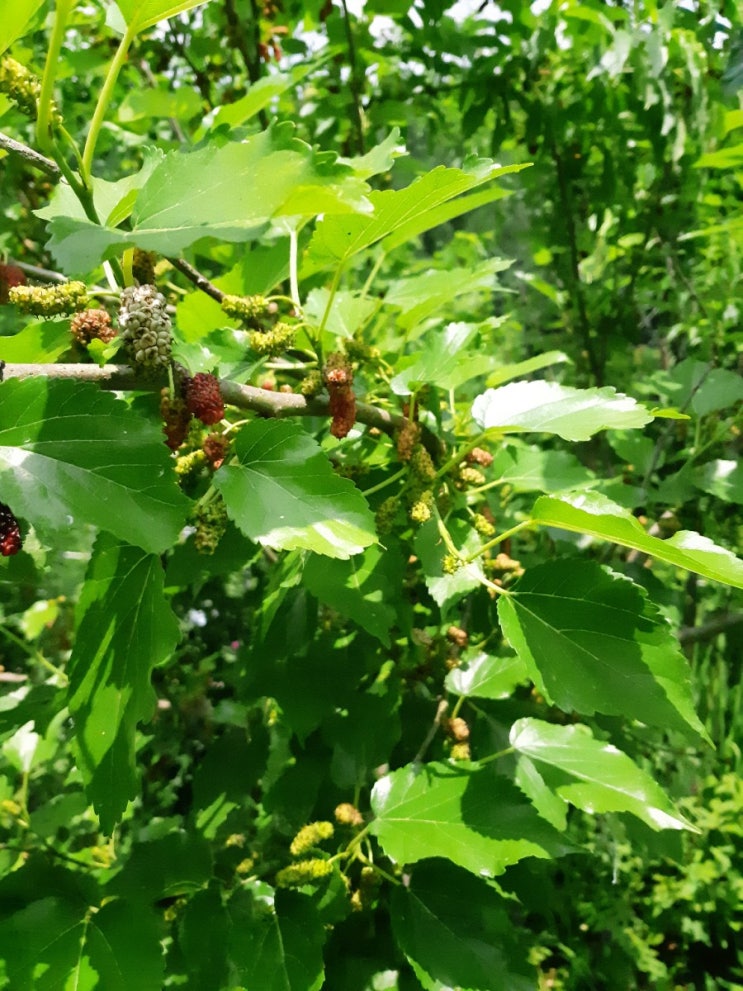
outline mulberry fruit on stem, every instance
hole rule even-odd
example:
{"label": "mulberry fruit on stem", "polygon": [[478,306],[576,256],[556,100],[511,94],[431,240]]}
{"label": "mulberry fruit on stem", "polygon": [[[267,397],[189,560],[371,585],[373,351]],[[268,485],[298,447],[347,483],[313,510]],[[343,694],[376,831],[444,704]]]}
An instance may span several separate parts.
{"label": "mulberry fruit on stem", "polygon": [[170,363],[172,344],[172,324],[166,309],[166,298],[152,285],[130,286],[122,291],[120,300],[119,323],[122,338],[126,343],[135,364],[141,368],[148,370],[156,370],[166,366]]}
{"label": "mulberry fruit on stem", "polygon": [[22,543],[22,539],[18,522],[10,507],[3,503],[0,503],[0,554],[5,557],[15,555],[21,549]]}
{"label": "mulberry fruit on stem", "polygon": [[214,375],[207,373],[198,373],[194,376],[184,379],[182,388],[184,400],[189,411],[206,425],[213,425],[219,422],[224,416],[224,403],[222,398],[218,379]]}

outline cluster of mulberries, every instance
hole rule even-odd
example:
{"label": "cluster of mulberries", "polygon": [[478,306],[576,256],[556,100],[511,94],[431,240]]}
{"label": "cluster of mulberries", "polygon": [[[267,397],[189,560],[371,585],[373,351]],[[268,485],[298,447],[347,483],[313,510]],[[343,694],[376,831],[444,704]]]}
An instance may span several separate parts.
{"label": "cluster of mulberries", "polygon": [[409,516],[411,521],[417,525],[421,525],[431,519],[434,503],[433,493],[429,488],[419,493],[415,499],[410,503]]}
{"label": "cluster of mulberries", "polygon": [[22,539],[18,522],[10,507],[3,503],[0,503],[0,554],[4,557],[15,555],[21,549],[22,543]]}
{"label": "cluster of mulberries", "polygon": [[166,438],[166,444],[172,451],[176,451],[184,442],[188,433],[191,418],[191,414],[182,398],[172,396],[168,387],[161,389],[160,412],[163,422],[163,428]]}
{"label": "cluster of mulberries", "polygon": [[329,354],[323,373],[324,383],[329,395],[329,408],[332,419],[330,431],[333,436],[340,438],[347,436],[354,424],[356,416],[356,399],[352,388],[353,374],[350,364],[345,356],[338,352]]}
{"label": "cluster of mulberries", "polygon": [[480,486],[486,483],[486,476],[477,468],[465,465],[460,467],[458,471],[457,478],[458,482],[461,487],[472,486]]}
{"label": "cluster of mulberries", "polygon": [[494,536],[496,529],[493,523],[482,513],[476,513],[473,517],[471,522],[475,531],[486,539]]}
{"label": "cluster of mulberries", "polygon": [[[9,56],[4,56],[0,61],[0,92],[4,93],[17,106],[20,111],[30,117],[35,118],[38,112],[38,102],[41,92],[41,81],[25,67]],[[61,117],[56,109],[52,106],[52,117],[55,122],[61,121]]]}
{"label": "cluster of mulberries", "polygon": [[196,529],[194,541],[196,549],[201,553],[212,554],[216,549],[227,527],[228,517],[225,505],[220,495],[207,503],[198,507],[195,521]]}
{"label": "cluster of mulberries", "polygon": [[188,410],[205,425],[213,425],[219,422],[224,416],[224,402],[222,398],[218,379],[214,375],[207,373],[198,373],[192,377],[186,377],[183,382],[182,393]]}
{"label": "cluster of mulberries", "polygon": [[442,572],[447,575],[454,575],[464,564],[463,560],[459,557],[453,554],[446,554],[443,558],[441,564]]}
{"label": "cluster of mulberries", "polygon": [[112,325],[111,318],[108,312],[102,309],[87,309],[75,314],[72,318],[70,325],[70,332],[74,339],[83,345],[87,345],[94,339],[98,339],[105,343],[112,341],[116,336],[116,330]]}
{"label": "cluster of mulberries", "polygon": [[13,287],[24,285],[26,284],[26,276],[22,269],[17,266],[0,263],[0,304],[5,305],[9,300],[9,290]]}
{"label": "cluster of mulberries", "polygon": [[277,322],[271,330],[252,330],[249,334],[249,345],[258,355],[271,357],[280,355],[293,345],[296,334],[296,327],[284,322]]}
{"label": "cluster of mulberries", "polygon": [[136,365],[148,371],[161,369],[170,363],[172,344],[172,324],[166,308],[166,299],[152,284],[126,287],[120,295],[119,324],[121,334]]}
{"label": "cluster of mulberries", "polygon": [[9,301],[18,307],[23,313],[46,317],[76,313],[85,309],[89,301],[85,284],[79,281],[72,281],[60,285],[36,287],[24,285],[17,285],[9,289],[8,295]]}

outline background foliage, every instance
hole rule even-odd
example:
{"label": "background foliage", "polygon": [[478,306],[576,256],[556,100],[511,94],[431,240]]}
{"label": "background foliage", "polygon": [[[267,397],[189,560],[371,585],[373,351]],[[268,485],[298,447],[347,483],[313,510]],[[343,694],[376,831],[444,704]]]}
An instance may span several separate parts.
{"label": "background foliage", "polygon": [[[0,52],[34,74],[23,92],[6,59],[0,78],[0,358],[8,363],[0,391],[0,501],[19,518],[23,549],[2,559],[0,742],[0,988],[343,990],[741,988],[741,605],[740,337],[743,25],[735,2],[446,4],[438,0],[320,3],[19,0],[0,25]],[[122,341],[76,340],[68,316],[27,315],[9,300],[14,282],[59,285],[81,279],[93,305],[116,317],[122,287],[154,279],[170,310],[176,368],[156,378],[102,366],[133,361]],[[227,414],[171,453],[163,442],[159,388],[177,400],[180,372],[219,374]],[[228,303],[270,297],[256,319]],[[224,459],[207,459],[201,443],[217,434]],[[153,252],[154,273],[137,274],[142,251]]]}

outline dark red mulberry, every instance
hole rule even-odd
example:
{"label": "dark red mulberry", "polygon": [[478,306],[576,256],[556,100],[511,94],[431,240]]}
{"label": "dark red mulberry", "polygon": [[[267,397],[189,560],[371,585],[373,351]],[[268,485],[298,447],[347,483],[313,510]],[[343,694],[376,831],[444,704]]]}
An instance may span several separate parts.
{"label": "dark red mulberry", "polygon": [[15,555],[21,549],[22,541],[19,524],[12,511],[6,504],[0,502],[0,554],[5,557]]}
{"label": "dark red mulberry", "polygon": [[18,286],[26,284],[26,277],[24,272],[17,266],[0,263],[0,304],[7,304],[9,289]]}
{"label": "dark red mulberry", "polygon": [[336,352],[329,355],[323,374],[324,381],[329,395],[329,407],[332,418],[330,431],[333,436],[340,438],[347,436],[354,424],[356,416],[356,399],[352,389],[353,377],[352,369],[345,355]]}
{"label": "dark red mulberry", "polygon": [[204,424],[211,425],[218,423],[224,416],[224,405],[220,390],[218,379],[213,375],[206,373],[199,373],[191,378],[184,379],[183,390],[184,397],[188,410]]}
{"label": "dark red mulberry", "polygon": [[176,451],[184,441],[188,432],[191,419],[191,412],[187,409],[184,401],[179,397],[171,397],[170,390],[166,387],[161,390],[160,412],[163,420],[163,428],[166,438],[166,444],[172,451]]}

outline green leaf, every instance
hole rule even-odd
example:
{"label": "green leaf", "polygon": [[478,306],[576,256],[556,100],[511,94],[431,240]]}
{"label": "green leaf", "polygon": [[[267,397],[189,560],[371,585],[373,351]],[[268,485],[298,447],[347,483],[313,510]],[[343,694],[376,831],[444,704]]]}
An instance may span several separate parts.
{"label": "green leaf", "polygon": [[314,907],[309,899],[293,891],[278,890],[274,893],[267,885],[254,885],[236,893],[227,906],[233,924],[229,944],[230,957],[235,967],[240,984],[251,991],[318,991],[324,980],[322,949],[325,939],[325,929]]}
{"label": "green leaf", "polygon": [[243,426],[233,447],[241,464],[224,466],[214,475],[214,484],[224,497],[229,515],[247,537],[266,546],[283,550],[302,549],[336,558],[346,559],[376,542],[374,519],[364,498],[350,480],[338,477],[314,440],[296,424],[257,420]]}
{"label": "green leaf", "polygon": [[75,721],[77,763],[89,796],[101,820],[102,831],[110,833],[129,801],[137,795],[135,732],[138,721],[152,718],[156,699],[150,683],[151,670],[170,656],[179,638],[179,627],[163,593],[163,569],[158,557],[119,542],[103,534],[97,541],[79,601],[76,638],[68,667],[70,711]]}
{"label": "green leaf", "polygon": [[164,964],[160,942],[162,937],[160,920],[153,914],[120,899],[105,903],[86,923],[79,960],[82,964],[86,957],[91,968],[99,978],[96,986],[111,991],[130,991],[135,987],[140,991],[159,991],[162,987]]}
{"label": "green leaf", "polygon": [[403,563],[400,555],[387,549],[383,551],[376,545],[367,548],[363,553],[346,560],[329,560],[323,556],[312,555],[306,563],[303,575],[303,583],[319,600],[356,622],[386,646],[390,644],[390,630],[396,619],[394,596],[402,581]]}
{"label": "green leaf", "polygon": [[179,921],[178,934],[178,944],[182,953],[188,978],[188,987],[194,991],[218,991],[223,988],[234,987],[229,981],[226,947],[230,926],[230,921],[218,890],[211,888],[196,893],[188,902]]}
{"label": "green leaf", "polygon": [[690,408],[698,416],[703,416],[732,406],[743,399],[743,377],[727,369],[715,368],[709,364],[689,358],[676,365],[671,371],[655,377],[659,391],[669,399],[674,405],[683,409]]}
{"label": "green leaf", "polygon": [[187,121],[202,113],[202,100],[197,90],[188,86],[180,85],[175,89],[159,88],[135,89],[128,92],[118,109],[118,118],[123,124],[145,119],[170,117],[183,121]]}
{"label": "green leaf", "polygon": [[[479,326],[460,322],[448,324],[443,330],[437,329],[426,336],[426,349],[411,355],[408,363],[392,380],[390,384],[393,391],[398,395],[409,395],[427,382],[448,390],[456,387],[460,382],[456,373],[464,363],[469,363],[472,358],[463,351],[478,333]],[[482,372],[482,357],[479,361],[479,374]],[[473,370],[473,377],[478,372]]]}
{"label": "green leaf", "polygon": [[458,196],[505,174],[518,171],[526,166],[499,167],[483,159],[463,169],[439,167],[416,180],[404,189],[373,192],[369,197],[374,209],[373,215],[368,217],[325,218],[318,226],[308,248],[305,266],[309,271],[342,266],[354,255],[394,233],[398,236],[383,246],[387,251],[457,214],[439,215],[437,208]]}
{"label": "green leaf", "polygon": [[567,440],[576,441],[586,440],[602,429],[622,429],[642,427],[653,418],[645,407],[611,387],[587,389],[575,389],[553,382],[539,381],[512,383],[497,389],[489,389],[475,399],[472,408],[472,416],[482,429],[493,429],[505,433],[529,431],[553,433]]}
{"label": "green leaf", "polygon": [[695,485],[702,490],[711,494],[727,502],[743,504],[743,468],[738,461],[726,460],[715,460],[700,466],[695,471],[693,477]]}
{"label": "green leaf", "polygon": [[494,274],[508,268],[513,262],[496,258],[484,262],[472,269],[449,271],[433,269],[416,276],[399,280],[391,285],[385,296],[385,305],[399,307],[402,312],[395,321],[403,328],[412,328],[419,324],[428,316],[460,295],[476,292],[493,292],[496,287]]}
{"label": "green leaf", "polygon": [[500,386],[515,378],[530,374],[543,368],[571,361],[567,355],[560,351],[549,351],[517,363],[502,365],[488,376],[487,383],[488,387],[495,387]]}
{"label": "green leaf", "polygon": [[116,0],[116,3],[132,33],[138,33],[166,19],[205,3],[210,0]]}
{"label": "green leaf", "polygon": [[0,347],[3,361],[15,363],[53,363],[66,351],[70,349],[72,340],[69,329],[69,321],[48,321],[30,323],[14,335],[0,338]]}
{"label": "green leaf", "polygon": [[7,381],[0,391],[0,470],[5,498],[37,527],[48,528],[61,536],[73,526],[90,523],[150,552],[159,553],[177,541],[189,503],[176,484],[171,460],[157,425],[144,420],[120,401],[91,384],[58,380],[32,379]]}
{"label": "green leaf", "polygon": [[529,492],[538,491],[550,493],[576,488],[590,484],[595,477],[591,471],[583,466],[575,456],[565,451],[545,450],[539,447],[527,446],[521,442],[513,441],[496,453],[489,474],[493,478],[511,486],[514,492]]}
{"label": "green leaf", "polygon": [[367,781],[375,777],[374,772],[386,759],[401,735],[399,686],[394,680],[386,685],[387,691],[357,693],[340,708],[340,704],[334,706],[336,710],[322,726],[323,739],[334,747],[330,768],[330,775],[333,783],[342,789],[355,789],[366,785]]}
{"label": "green leaf", "polygon": [[371,803],[375,817],[370,826],[388,856],[399,864],[411,864],[426,858],[443,857],[481,877],[495,877],[511,865],[526,857],[550,858],[570,852],[570,848],[553,828],[540,819],[531,805],[511,782],[495,773],[491,767],[480,767],[475,764],[433,762],[425,765],[410,764],[383,777],[374,786]]}
{"label": "green leaf", "polygon": [[229,242],[245,242],[265,231],[272,219],[309,217],[370,210],[367,183],[353,175],[350,168],[339,163],[333,153],[319,153],[294,136],[294,126],[284,121],[241,142],[210,143],[201,149],[169,152],[144,183],[133,206],[131,231],[97,226],[87,221],[60,216],[52,220],[50,246],[59,262],[64,260],[77,271],[93,269],[103,256],[109,257],[128,244],[167,255],[178,254],[198,240],[209,237]]}
{"label": "green leaf", "polygon": [[211,745],[197,767],[193,777],[193,810],[196,828],[208,839],[214,839],[219,829],[233,810],[239,808],[255,786],[265,768],[267,753],[267,742],[262,735],[256,733],[249,742],[244,730],[229,729]]}
{"label": "green leaf", "polygon": [[133,910],[132,906],[117,900],[109,902],[93,912],[77,899],[51,895],[35,900],[3,919],[0,952],[17,991],[48,991],[58,988],[92,989],[105,987],[111,991],[127,991],[134,987],[143,991],[161,991],[163,978],[163,959],[160,944],[160,927],[153,914]]}
{"label": "green leaf", "polygon": [[640,551],[660,560],[734,587],[743,588],[743,562],[728,551],[707,538],[693,531],[679,531],[670,538],[664,540],[648,535],[636,518],[620,506],[598,493],[591,492],[557,497],[544,496],[538,499],[531,513],[534,523],[586,534]]}
{"label": "green leaf", "polygon": [[642,820],[653,829],[695,829],[692,825],[680,814],[652,778],[626,755],[610,744],[594,739],[588,727],[580,725],[558,726],[530,718],[517,720],[511,729],[510,743],[519,753],[527,755],[535,764],[550,787],[563,799],[591,814],[606,812],[629,812]]}
{"label": "green leaf", "polygon": [[209,130],[213,132],[224,124],[233,127],[243,124],[271,105],[276,98],[296,85],[310,73],[316,70],[325,61],[324,57],[296,65],[289,72],[272,74],[252,82],[247,93],[239,99],[218,107],[211,118]]}
{"label": "green leaf", "polygon": [[457,667],[448,672],[445,681],[445,686],[447,690],[457,695],[469,698],[478,698],[499,699],[509,697],[516,686],[527,680],[528,674],[524,661],[518,656],[495,657],[480,651],[471,651],[462,656]]}
{"label": "green leaf", "polygon": [[43,4],[45,0],[19,0],[11,5],[4,5],[3,14],[0,24],[0,55],[14,43],[17,39],[22,37],[28,28],[33,17]]}
{"label": "green leaf", "polygon": [[[378,307],[379,301],[373,298],[363,296],[358,293],[341,291],[332,296],[332,305],[324,327],[327,332],[343,338],[351,338],[366,322]],[[321,324],[331,297],[330,290],[323,288],[310,290],[304,307],[306,316],[317,325]]]}
{"label": "green leaf", "polygon": [[640,586],[592,561],[567,559],[547,563],[528,570],[510,595],[499,597],[498,612],[504,635],[522,659],[540,692],[551,702],[567,712],[574,711],[588,715],[598,712],[636,719],[650,725],[694,733],[711,742],[704,727],[694,711],[689,670],[671,630]]}
{"label": "green leaf", "polygon": [[153,839],[140,840],[133,843],[130,854],[120,869],[107,884],[105,890],[107,894],[122,897],[137,903],[137,912],[143,904],[151,904],[166,898],[190,895],[203,888],[212,877],[213,867],[210,846],[198,833],[177,829]]}
{"label": "green leaf", "polygon": [[393,891],[391,905],[392,930],[398,945],[410,962],[423,986],[428,989],[455,988],[465,991],[533,991],[536,974],[526,961],[526,947],[520,944],[502,898],[487,884],[443,860],[433,860],[419,865],[413,872],[409,886],[398,886]]}
{"label": "green leaf", "polygon": [[[451,575],[443,571],[442,562],[449,552],[440,535],[435,521],[431,520],[419,527],[414,544],[416,553],[419,557],[424,571],[425,582],[429,592],[441,610],[443,616],[447,615],[454,604],[483,583],[485,575],[477,561],[463,565]],[[483,542],[474,529],[461,520],[455,519],[450,522],[450,533],[465,557],[477,551]]]}

